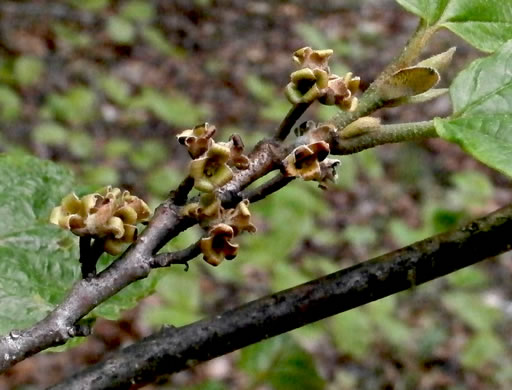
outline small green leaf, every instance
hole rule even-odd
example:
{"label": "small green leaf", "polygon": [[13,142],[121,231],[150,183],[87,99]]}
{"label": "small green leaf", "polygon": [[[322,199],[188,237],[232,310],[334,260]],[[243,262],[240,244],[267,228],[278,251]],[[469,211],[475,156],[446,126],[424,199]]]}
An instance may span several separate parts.
{"label": "small green leaf", "polygon": [[335,316],[331,319],[332,329],[332,335],[335,343],[340,353],[349,355],[357,359],[363,359],[367,354],[375,338],[375,334],[371,318],[363,308],[358,308]]}
{"label": "small green leaf", "polygon": [[53,94],[49,95],[42,110],[43,116],[66,122],[73,125],[79,125],[84,124],[94,119],[97,114],[96,99],[96,95],[91,89],[84,86],[76,86],[71,88],[62,94]]}
{"label": "small green leaf", "polygon": [[66,25],[61,23],[55,23],[51,25],[57,37],[61,42],[74,48],[83,48],[88,46],[92,43],[92,39],[86,32],[82,32],[75,28]]}
{"label": "small green leaf", "polygon": [[100,84],[107,97],[113,102],[122,106],[128,103],[130,95],[130,89],[127,83],[120,79],[116,77],[112,76],[105,76],[100,79]]}
{"label": "small green leaf", "polygon": [[185,49],[181,48],[170,43],[161,30],[155,27],[149,26],[144,28],[142,32],[142,36],[147,42],[150,45],[156,50],[162,54],[170,57],[181,58],[185,57],[186,53]]}
{"label": "small green leaf", "polygon": [[78,8],[79,8],[92,11],[97,11],[101,10],[105,8],[109,5],[110,1],[111,0],[68,0],[71,4]]}
{"label": "small green leaf", "polygon": [[164,197],[172,190],[177,187],[177,186],[183,178],[183,173],[172,167],[166,166],[151,170],[145,181],[145,182],[149,191],[154,195],[160,197]]}
{"label": "small green leaf", "polygon": [[479,332],[470,339],[464,347],[461,357],[461,362],[466,368],[475,369],[481,369],[488,363],[492,362],[496,363],[501,361],[506,351],[502,340],[490,332]]}
{"label": "small green leaf", "polygon": [[22,102],[18,94],[9,87],[0,85],[0,119],[7,121],[16,120],[20,114]]}
{"label": "small green leaf", "polygon": [[512,72],[512,39],[498,51],[489,57],[476,60],[458,75],[450,87],[450,92],[455,112],[452,118],[444,119],[436,118],[434,124],[439,135],[446,140],[457,143],[466,151],[484,163],[508,175],[512,176]]}
{"label": "small green leaf", "polygon": [[68,149],[71,154],[78,158],[84,159],[90,157],[94,154],[95,150],[95,145],[94,140],[90,134],[86,132],[82,131],[70,132],[67,142]]}
{"label": "small green leaf", "polygon": [[37,126],[33,129],[32,136],[33,140],[37,143],[46,145],[51,146],[61,146],[65,145],[68,139],[68,131],[63,127],[55,123],[47,122],[49,123],[43,123]]}
{"label": "small green leaf", "polygon": [[121,44],[128,44],[132,43],[135,37],[136,32],[135,28],[130,21],[118,16],[112,16],[108,18],[107,25],[107,32],[111,39],[115,42]]}
{"label": "small green leaf", "polygon": [[137,0],[133,0],[125,3],[121,8],[120,13],[124,18],[137,22],[149,22],[154,16],[154,9],[151,3],[144,1]]}
{"label": "small green leaf", "polygon": [[164,144],[156,140],[146,140],[142,142],[142,145],[129,155],[129,159],[132,164],[137,168],[143,170],[147,170],[152,167],[159,163],[164,161],[167,157],[167,150]]}
{"label": "small green leaf", "polygon": [[483,51],[491,52],[497,49],[504,43],[512,38],[512,9],[508,1],[498,0],[396,0],[399,4],[409,11],[421,17],[431,26],[443,27],[447,28],[477,48]]}
{"label": "small green leaf", "polygon": [[448,4],[451,0],[396,0],[397,2],[410,12],[415,14],[427,21],[431,25],[435,24],[440,18],[446,8]]}
{"label": "small green leaf", "polygon": [[114,159],[123,157],[129,154],[134,148],[130,141],[126,139],[122,138],[113,138],[105,143],[103,152],[107,158],[112,158]]}
{"label": "small green leaf", "polygon": [[38,81],[44,69],[44,65],[42,61],[35,57],[25,56],[21,56],[16,59],[14,63],[14,75],[19,85],[24,86],[32,85]]}
{"label": "small green leaf", "polygon": [[132,100],[130,107],[135,108],[142,108],[147,109],[160,119],[170,124],[173,124],[181,128],[191,127],[201,122],[208,114],[208,110],[198,104],[193,102],[185,95],[175,92],[168,94],[164,94],[149,88],[145,88],[141,94]]}
{"label": "small green leaf", "polygon": [[442,299],[445,306],[455,314],[470,327],[477,331],[492,331],[494,326],[501,320],[503,316],[501,311],[484,303],[481,298],[477,295],[464,292],[452,292],[444,295]]}
{"label": "small green leaf", "polygon": [[159,326],[169,324],[176,326],[182,326],[193,322],[201,318],[201,296],[199,278],[199,274],[197,268],[191,267],[189,271],[185,272],[182,267],[172,268],[158,271],[161,275],[156,290],[162,302],[157,306],[151,306],[146,309],[143,317],[147,323],[153,326]]}
{"label": "small green leaf", "polygon": [[465,268],[451,274],[446,277],[450,284],[457,288],[483,288],[489,285],[489,278],[486,273],[479,269],[475,266]]}
{"label": "small green leaf", "polygon": [[264,103],[271,101],[275,99],[276,93],[276,89],[274,85],[261,78],[254,74],[249,74],[245,80],[245,85],[247,89],[250,93],[252,95],[261,102]]}
{"label": "small green leaf", "polygon": [[274,390],[294,390],[298,388],[315,390],[316,389],[324,389],[325,385],[325,381],[321,378],[316,369],[312,356],[302,348],[288,335],[282,335],[258,343],[243,349],[238,364],[241,370],[247,373],[252,379],[254,384],[265,383],[271,385]]}
{"label": "small green leaf", "polygon": [[120,180],[120,176],[118,171],[113,167],[102,165],[97,166],[85,166],[83,169],[83,178],[86,183],[94,187],[98,188],[110,185],[115,186]]}

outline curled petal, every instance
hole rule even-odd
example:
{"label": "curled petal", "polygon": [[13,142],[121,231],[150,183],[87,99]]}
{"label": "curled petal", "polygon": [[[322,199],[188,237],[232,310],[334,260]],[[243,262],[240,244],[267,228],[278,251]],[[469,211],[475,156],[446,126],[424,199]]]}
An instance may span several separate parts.
{"label": "curled petal", "polygon": [[284,166],[285,174],[289,176],[295,176],[300,177],[304,180],[318,180],[321,175],[319,162],[325,159],[328,155],[330,150],[328,145],[324,140],[307,145],[302,145],[293,150],[284,160]]}
{"label": "curled petal", "polygon": [[231,153],[230,158],[230,163],[240,170],[248,169],[249,165],[250,161],[249,161],[248,157],[243,154],[244,144],[241,138],[238,134],[233,134],[230,138],[230,149]]}
{"label": "curled petal", "polygon": [[256,228],[251,222],[251,214],[249,210],[249,200],[245,199],[237,204],[235,209],[228,210],[226,214],[225,223],[232,227],[234,231],[235,236],[240,234],[241,232],[246,231],[252,233],[256,232]]}
{"label": "curled petal", "polygon": [[127,246],[126,243],[122,242],[122,241],[111,238],[107,238],[104,243],[104,250],[111,255],[115,256],[120,254],[123,253]]}
{"label": "curled petal", "polygon": [[221,223],[214,226],[210,229],[208,237],[204,238],[200,240],[200,247],[205,261],[212,265],[216,266],[220,264],[224,258],[230,260],[237,256],[236,255],[238,250],[238,245],[230,243],[230,241],[234,236],[234,231],[232,227],[226,224]]}
{"label": "curled petal", "polygon": [[200,191],[206,192],[210,192],[230,181],[234,174],[226,164],[230,158],[231,152],[229,147],[224,145],[214,143],[205,156],[194,160],[190,163],[189,174],[194,180],[194,187]]}
{"label": "curled petal", "polygon": [[212,138],[216,131],[215,127],[207,123],[202,124],[197,126],[192,129],[185,130],[177,135],[178,142],[186,146],[191,157],[196,158],[207,152],[213,142]]}
{"label": "curled petal", "polygon": [[328,61],[333,52],[331,49],[319,50],[314,50],[309,47],[304,47],[294,52],[293,57],[294,62],[299,66],[303,68],[320,69],[327,71],[329,71],[328,65]]}
{"label": "curled petal", "polygon": [[342,163],[338,160],[334,159],[326,159],[320,163],[320,168],[321,172],[319,180],[319,187],[322,189],[327,189],[330,183],[335,183],[337,179],[337,167]]}
{"label": "curled petal", "polygon": [[109,233],[118,239],[122,238],[125,232],[124,227],[123,221],[120,218],[116,217],[111,217],[103,227],[105,231]]}

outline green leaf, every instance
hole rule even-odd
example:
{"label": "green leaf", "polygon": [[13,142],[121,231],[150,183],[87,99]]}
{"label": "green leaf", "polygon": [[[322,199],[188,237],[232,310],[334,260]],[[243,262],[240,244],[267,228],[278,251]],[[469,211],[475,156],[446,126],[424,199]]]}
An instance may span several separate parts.
{"label": "green leaf", "polygon": [[450,87],[450,92],[454,108],[454,117],[446,119],[436,118],[434,122],[438,133],[442,138],[458,144],[469,153],[484,163],[512,177],[512,40],[491,56],[475,61],[458,75]]}
{"label": "green leaf", "polygon": [[110,166],[102,165],[95,165],[91,166],[83,166],[83,176],[84,182],[96,188],[103,187],[109,185],[115,186],[120,181],[120,177],[119,173],[116,168]]}
{"label": "green leaf", "polygon": [[94,119],[97,114],[96,99],[96,95],[91,89],[84,86],[76,86],[71,88],[62,94],[53,94],[49,95],[42,111],[43,116],[53,118],[74,125],[84,124]]}
{"label": "green leaf", "polygon": [[[2,221],[0,225],[0,304],[2,308],[0,316],[0,334],[29,326],[40,320],[59,303],[63,300],[73,283],[81,276],[78,258],[78,239],[69,232],[48,223],[48,217],[52,209],[72,188],[72,176],[68,170],[56,164],[25,155],[0,155],[0,217]],[[112,319],[118,319],[120,311],[133,307],[137,300],[151,292],[156,282],[155,276],[136,282],[104,303],[95,310],[93,315],[100,315]],[[102,267],[112,261],[112,257],[102,256]]]}
{"label": "green leaf", "polygon": [[193,322],[201,318],[201,297],[198,267],[191,267],[186,273],[182,267],[173,267],[165,270],[159,270],[162,276],[159,281],[156,290],[161,302],[158,306],[148,306],[144,312],[144,319],[152,326],[170,324],[174,326],[182,326]]}
{"label": "green leaf", "polygon": [[63,127],[55,123],[49,123],[43,123],[37,126],[33,129],[32,136],[33,140],[37,143],[46,145],[51,146],[61,146],[65,145],[68,139],[68,131]]}
{"label": "green leaf", "polygon": [[483,288],[489,285],[490,280],[487,274],[483,271],[479,269],[475,266],[462,269],[456,272],[450,274],[446,277],[450,284],[457,288]]}
{"label": "green leaf", "polygon": [[120,105],[124,105],[128,103],[130,95],[130,89],[127,83],[120,79],[116,77],[112,76],[105,76],[100,79],[100,84],[107,97],[115,103]]}
{"label": "green leaf", "polygon": [[65,292],[79,273],[79,267],[68,266],[67,262],[78,254],[76,242],[69,233],[48,224],[47,219],[51,209],[71,188],[71,173],[60,166],[31,157],[20,155],[0,155],[0,217],[2,221],[0,228],[0,303],[2,310],[0,317],[0,333],[5,333],[12,329],[26,327],[41,319],[57,303],[64,297]]}
{"label": "green leaf", "polygon": [[121,44],[129,44],[133,42],[135,37],[136,31],[134,27],[130,21],[121,17],[116,16],[112,16],[108,18],[107,25],[107,32],[111,39],[115,42]]}
{"label": "green leaf", "polygon": [[26,56],[22,56],[17,58],[14,63],[14,75],[18,83],[22,86],[27,86],[36,83],[39,79],[44,69],[44,65],[42,61],[35,57]]}
{"label": "green leaf", "polygon": [[143,38],[156,50],[162,54],[166,55],[170,57],[182,58],[186,56],[186,50],[180,47],[174,45],[170,43],[161,30],[155,27],[149,26],[143,29],[142,34]]}
{"label": "green leaf", "polygon": [[399,4],[409,11],[421,17],[430,25],[447,28],[480,50],[491,52],[497,49],[504,43],[512,38],[512,9],[509,2],[501,0],[396,0]]}
{"label": "green leaf", "polygon": [[120,12],[123,17],[130,20],[137,22],[149,22],[154,16],[154,10],[153,5],[146,1],[133,0],[125,3],[122,7]]}
{"label": "green leaf", "polygon": [[8,87],[0,85],[0,119],[7,121],[16,120],[20,114],[22,102],[20,98],[17,93]]}
{"label": "green leaf", "polygon": [[180,182],[183,178],[183,173],[172,167],[165,166],[155,169],[153,169],[145,179],[145,183],[150,193],[159,197],[165,197],[171,190],[175,189]]}
{"label": "green leaf", "polygon": [[475,330],[486,331],[492,331],[493,327],[501,320],[503,316],[501,311],[484,303],[481,298],[477,295],[464,292],[452,292],[444,295],[442,299],[444,305],[469,326]]}
{"label": "green leaf", "polygon": [[496,363],[501,361],[506,351],[502,340],[492,333],[490,332],[480,332],[471,338],[464,347],[461,357],[461,362],[466,368],[475,369],[483,368],[487,363],[492,362]]}
{"label": "green leaf", "polygon": [[208,110],[191,101],[187,96],[174,92],[168,95],[146,87],[140,95],[134,98],[130,106],[133,108],[142,108],[147,109],[160,119],[170,124],[173,124],[179,127],[184,128],[193,126],[201,122],[201,119],[208,115]]}
{"label": "green leaf", "polygon": [[141,146],[137,148],[134,152],[129,155],[129,159],[132,164],[137,168],[143,170],[147,170],[157,164],[166,160],[168,152],[166,147],[160,141],[154,140],[144,140]]}
{"label": "green leaf", "polygon": [[349,355],[357,359],[363,359],[369,351],[372,344],[375,339],[375,334],[371,318],[363,308],[358,308],[335,316],[331,319],[333,338],[338,350],[342,353]]}
{"label": "green leaf", "polygon": [[252,379],[254,385],[265,383],[271,385],[274,390],[294,390],[298,388],[315,390],[316,389],[324,389],[325,385],[325,381],[321,378],[316,369],[312,356],[295,342],[289,335],[281,335],[253,345],[243,349],[238,364],[241,370],[247,373]]}
{"label": "green leaf", "polygon": [[69,0],[67,1],[77,8],[81,8],[85,10],[96,11],[102,10],[108,6],[110,2],[110,0]]}
{"label": "green leaf", "polygon": [[75,28],[66,25],[61,23],[55,23],[51,25],[57,37],[61,42],[66,44],[74,48],[83,48],[88,46],[92,43],[92,39],[86,32],[82,32]]}
{"label": "green leaf", "polygon": [[406,10],[417,15],[428,22],[431,25],[436,23],[440,18],[443,12],[446,8],[448,4],[451,0],[396,0],[399,4],[403,6]]}

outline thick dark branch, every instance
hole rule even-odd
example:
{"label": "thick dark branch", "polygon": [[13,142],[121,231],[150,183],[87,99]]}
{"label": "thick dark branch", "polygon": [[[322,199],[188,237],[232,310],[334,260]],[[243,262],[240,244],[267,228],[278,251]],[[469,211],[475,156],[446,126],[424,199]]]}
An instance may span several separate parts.
{"label": "thick dark branch", "polygon": [[107,360],[89,368],[58,385],[54,389],[78,390],[83,389],[128,388],[133,384],[149,382],[162,375],[176,372],[259,341],[291,330],[335,314],[340,313],[426,282],[512,249],[512,205],[472,222],[458,230],[436,236],[288,290],[257,300],[219,315],[179,328],[164,329],[156,334],[122,350]]}

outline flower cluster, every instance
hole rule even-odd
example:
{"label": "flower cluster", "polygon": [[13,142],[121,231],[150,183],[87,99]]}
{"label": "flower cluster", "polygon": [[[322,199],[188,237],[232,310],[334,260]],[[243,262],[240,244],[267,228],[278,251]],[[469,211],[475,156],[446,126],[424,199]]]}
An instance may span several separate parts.
{"label": "flower cluster", "polygon": [[126,191],[122,191],[118,188],[113,188],[109,186],[95,193],[89,194],[80,198],[73,193],[69,194],[62,200],[61,205],[53,208],[50,218],[50,222],[70,231],[76,235],[83,237],[87,236],[104,240],[104,250],[108,253],[114,255],[122,253],[128,243],[132,243],[137,238],[137,223],[147,221],[151,214],[149,207],[144,201]]}
{"label": "flower cluster", "polygon": [[197,190],[209,193],[226,184],[232,179],[233,175],[232,167],[239,169],[246,169],[249,165],[249,160],[243,153],[244,146],[241,138],[237,135],[233,135],[228,142],[214,142],[213,137],[216,131],[215,127],[205,123],[194,128],[186,130],[177,135],[178,141],[187,147],[189,153],[193,160],[190,164],[189,171],[190,175],[194,180],[194,186]]}
{"label": "flower cluster", "polygon": [[248,207],[249,201],[244,199],[233,209],[225,210],[219,206],[219,213],[216,221],[209,226],[207,237],[200,240],[200,247],[205,261],[212,265],[216,266],[220,264],[224,258],[230,260],[236,257],[238,249],[238,244],[234,244],[230,241],[235,237],[245,231],[252,233],[256,231],[256,227],[251,222],[251,214]]}
{"label": "flower cluster", "polygon": [[307,103],[317,100],[321,103],[327,105],[336,105],[345,110],[354,110],[357,105],[357,99],[353,96],[359,87],[360,79],[349,73],[343,77],[331,74],[328,65],[328,59],[333,54],[333,50],[313,50],[309,47],[305,47],[296,51],[293,56],[294,62],[301,68],[290,75],[291,81],[286,87],[285,93],[287,98],[292,104]]}

